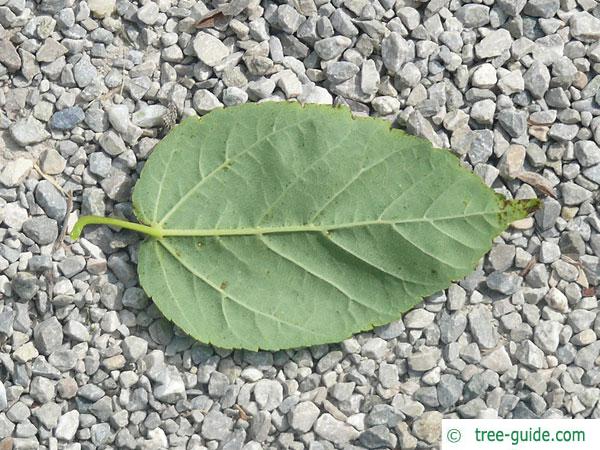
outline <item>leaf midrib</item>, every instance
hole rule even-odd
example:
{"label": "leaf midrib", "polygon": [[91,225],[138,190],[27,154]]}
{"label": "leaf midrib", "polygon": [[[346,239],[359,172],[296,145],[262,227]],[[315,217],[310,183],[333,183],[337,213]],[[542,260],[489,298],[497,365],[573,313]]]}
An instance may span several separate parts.
{"label": "leaf midrib", "polygon": [[475,217],[482,217],[500,214],[500,211],[486,211],[484,212],[429,218],[419,218],[399,220],[375,220],[317,226],[312,224],[295,226],[269,227],[248,227],[224,229],[161,229],[157,227],[150,227],[157,230],[161,237],[210,237],[233,236],[242,236],[284,233],[309,232],[319,232],[324,233],[336,230],[354,228],[377,225],[394,225],[410,223],[428,223],[433,225],[437,222]]}

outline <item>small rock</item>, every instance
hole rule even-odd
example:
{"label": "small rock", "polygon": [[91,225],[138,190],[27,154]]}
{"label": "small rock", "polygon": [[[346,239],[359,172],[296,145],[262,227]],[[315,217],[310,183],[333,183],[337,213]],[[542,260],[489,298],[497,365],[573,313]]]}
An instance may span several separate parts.
{"label": "small rock", "polygon": [[215,109],[224,107],[223,105],[213,93],[208,90],[204,89],[199,89],[194,94],[192,102],[195,110],[200,114],[205,114]]}
{"label": "small rock", "polygon": [[555,140],[559,142],[569,142],[573,140],[579,131],[579,126],[575,124],[554,123],[548,132],[548,136]]}
{"label": "small rock", "polygon": [[509,146],[500,159],[498,166],[501,176],[510,180],[516,178],[523,169],[523,164],[524,164],[527,151],[522,145],[512,144],[514,145]]}
{"label": "small rock", "polygon": [[[493,87],[497,82],[497,77],[496,68],[492,64],[486,63],[477,67],[477,69],[473,73],[471,81],[471,84],[475,87],[486,89]],[[483,6],[481,5],[469,4],[464,6]]]}
{"label": "small rock", "polygon": [[12,285],[12,290],[17,294],[19,298],[26,300],[31,300],[36,294],[39,290],[37,279],[34,275],[27,272],[20,272],[13,278]]}
{"label": "small rock", "polygon": [[16,349],[13,354],[15,360],[21,363],[26,363],[38,357],[39,353],[32,342],[27,342]]}
{"label": "small rock", "polygon": [[594,165],[600,163],[600,148],[595,142],[588,140],[584,140],[582,141],[577,141],[574,146],[574,150],[575,156],[580,164],[585,167],[593,166]]}
{"label": "small rock", "polygon": [[523,13],[529,16],[535,17],[550,18],[554,16],[559,9],[560,5],[559,0],[528,0],[526,4],[523,9]]}
{"label": "small rock", "polygon": [[319,408],[310,401],[305,401],[297,404],[289,413],[289,424],[294,430],[301,433],[305,433],[309,432],[320,413]]}
{"label": "small rock", "polygon": [[51,63],[57,60],[62,56],[68,53],[68,49],[53,38],[47,38],[41,46],[36,53],[36,61],[41,62]]}
{"label": "small rock", "polygon": [[383,448],[395,448],[397,441],[396,437],[389,429],[386,425],[378,425],[368,429],[361,434],[359,440],[361,444],[370,449]]}
{"label": "small rock", "polygon": [[94,175],[104,178],[108,176],[110,172],[112,165],[112,160],[109,156],[102,152],[95,152],[90,154],[88,159],[89,167],[90,172]]}
{"label": "small rock", "polygon": [[382,363],[379,367],[378,377],[381,384],[386,389],[395,387],[398,383],[399,379],[399,375],[398,368],[395,364]]}
{"label": "small rock", "polygon": [[370,359],[377,360],[381,360],[387,350],[387,342],[379,337],[375,337],[367,340],[362,347],[362,355]]}
{"label": "small rock", "polygon": [[48,402],[39,407],[34,410],[34,415],[42,425],[48,429],[52,429],[56,426],[61,414],[61,407],[59,404],[52,402]]}
{"label": "small rock", "polygon": [[143,128],[147,128],[160,127],[164,125],[164,120],[168,110],[165,106],[158,104],[154,105],[148,105],[133,113],[132,118],[132,122],[136,125]]}
{"label": "small rock", "polygon": [[147,2],[137,10],[137,18],[143,23],[147,25],[151,26],[155,24],[159,17],[159,7],[157,3],[151,2]]}
{"label": "small rock", "polygon": [[97,76],[97,72],[96,68],[92,64],[90,58],[85,53],[74,66],[73,69],[73,73],[75,80],[77,84],[80,88],[84,88],[90,84],[95,80]]}
{"label": "small rock", "polygon": [[490,33],[477,44],[475,46],[475,51],[478,58],[483,59],[499,56],[511,47],[513,41],[510,33],[506,30],[501,28]]}
{"label": "small rock", "polygon": [[53,184],[46,180],[42,180],[37,184],[35,191],[35,198],[37,203],[44,211],[49,218],[54,219],[61,222],[66,213],[67,207],[66,201],[64,195],[58,191],[58,190]]}
{"label": "small rock", "polygon": [[276,75],[277,81],[277,86],[281,88],[285,95],[287,99],[296,97],[302,94],[302,84],[294,72],[290,70],[283,70]]}
{"label": "small rock", "polygon": [[76,107],[66,108],[60,111],[55,112],[52,117],[50,121],[50,125],[53,129],[62,130],[69,130],[73,128],[80,123],[85,119],[85,112],[78,106],[74,106]]}
{"label": "small rock", "polygon": [[1,380],[0,383],[0,411],[4,411],[7,407],[8,406],[8,402],[6,394],[6,390],[4,385]]}
{"label": "small rock", "polygon": [[41,404],[46,403],[50,401],[54,398],[55,394],[55,383],[45,377],[37,376],[32,379],[30,386],[29,392],[33,399],[37,402]]}
{"label": "small rock", "polygon": [[408,59],[410,55],[410,51],[409,46],[405,39],[397,32],[393,32],[384,38],[381,44],[381,54],[385,66],[391,74],[398,73],[404,64]]}
{"label": "small rock", "polygon": [[19,145],[23,147],[39,143],[44,141],[50,137],[50,133],[46,131],[44,124],[32,116],[30,116],[25,119],[20,119],[11,126],[9,130],[12,137]]}
{"label": "small rock", "polygon": [[504,346],[502,346],[494,350],[485,356],[481,360],[481,365],[497,373],[502,374],[506,372],[511,369],[512,365],[511,359]]}
{"label": "small rock", "polygon": [[203,437],[207,439],[223,440],[229,435],[233,423],[232,419],[217,410],[212,409],[205,417],[202,423],[202,428],[201,432]]}
{"label": "small rock", "polygon": [[88,0],[87,3],[90,10],[93,15],[99,18],[103,18],[111,15],[115,8],[116,4],[116,0]]}
{"label": "small rock", "polygon": [[211,67],[218,65],[222,60],[230,54],[228,47],[223,44],[219,39],[210,34],[200,31],[196,36],[193,42],[193,49],[200,60],[205,64]]}
{"label": "small rock", "polygon": [[418,352],[412,353],[408,358],[408,365],[411,370],[423,372],[431,369],[436,366],[441,356],[441,353],[439,349],[434,347],[421,347]]}
{"label": "small rock", "polygon": [[568,300],[566,296],[559,290],[553,286],[544,297],[549,306],[559,312],[564,313],[568,312]]}
{"label": "small rock", "polygon": [[12,43],[7,39],[0,39],[0,63],[6,67],[9,72],[15,72],[21,68],[22,61],[17,51]]}
{"label": "small rock", "polygon": [[440,337],[441,341],[447,344],[456,341],[464,331],[466,329],[467,319],[465,315],[460,311],[458,311],[451,315],[446,312],[447,311],[443,309],[439,319]]}
{"label": "small rock", "polygon": [[56,317],[52,317],[36,325],[34,329],[34,341],[37,349],[44,355],[48,355],[60,347],[63,341],[63,333],[61,324]]}
{"label": "small rock", "polygon": [[456,404],[462,395],[464,383],[456,378],[454,375],[446,374],[442,374],[440,380],[437,386],[437,395],[440,407],[444,409],[448,408]]}
{"label": "small rock", "polygon": [[108,423],[99,423],[91,426],[91,439],[92,443],[99,447],[105,446],[113,441],[114,436]]}
{"label": "small rock", "polygon": [[455,11],[455,18],[459,20],[466,28],[475,28],[482,27],[489,23],[490,21],[489,7],[482,5],[471,3],[462,6]]}
{"label": "small rock", "polygon": [[287,34],[294,34],[298,29],[303,22],[304,22],[305,18],[297,12],[295,8],[286,4],[282,4],[277,9],[276,18],[277,26]]}
{"label": "small rock", "polygon": [[342,82],[351,78],[359,72],[359,67],[351,62],[343,61],[338,62],[334,62],[328,65],[326,71],[328,80],[334,83],[338,83]]}
{"label": "small rock", "polygon": [[506,109],[497,114],[497,118],[498,122],[509,135],[515,138],[522,136],[527,132],[527,116],[525,112],[512,109]]}
{"label": "small rock", "polygon": [[475,305],[468,316],[471,333],[478,344],[485,348],[494,348],[496,345],[498,340],[498,336],[497,332],[492,325],[494,321],[490,311],[485,305]]}
{"label": "small rock", "polygon": [[98,142],[103,150],[108,154],[112,156],[117,156],[125,152],[127,149],[123,140],[119,135],[112,130],[110,130],[102,134]]}
{"label": "small rock", "polygon": [[562,194],[564,204],[568,206],[576,206],[590,199],[592,195],[590,191],[574,183],[569,181],[560,185],[560,189]]}
{"label": "small rock", "polygon": [[413,424],[413,432],[416,437],[429,443],[432,444],[439,441],[441,437],[441,424],[443,415],[439,412],[435,411],[427,411],[420,416]]}
{"label": "small rock", "polygon": [[158,386],[154,388],[153,392],[156,399],[163,402],[175,404],[178,401],[184,399],[186,395],[185,390],[185,385],[178,370],[173,366],[166,366],[157,377]]}
{"label": "small rock", "polygon": [[134,336],[127,336],[123,341],[121,345],[122,350],[124,355],[128,361],[136,361],[145,355],[148,349],[148,342],[140,337]]}
{"label": "small rock", "polygon": [[23,224],[23,231],[25,235],[40,245],[47,245],[55,242],[58,236],[58,225],[56,220],[41,216],[39,216],[27,220]]}
{"label": "small rock", "polygon": [[271,411],[277,408],[283,400],[283,388],[281,384],[275,380],[261,379],[256,384],[254,388],[254,396],[259,407],[264,410]]}
{"label": "small rock", "polygon": [[470,113],[471,118],[480,124],[486,125],[490,125],[493,123],[496,106],[495,102],[490,99],[485,99],[477,102],[472,105]]}
{"label": "small rock", "polygon": [[436,315],[424,309],[420,308],[411,311],[406,314],[403,319],[406,328],[419,329],[424,328],[431,324]]}
{"label": "small rock", "polygon": [[33,161],[24,158],[20,158],[15,160],[7,162],[0,174],[0,183],[4,186],[8,188],[16,187],[23,182],[33,167]]}
{"label": "small rock", "polygon": [[540,62],[534,61],[523,76],[525,89],[526,89],[531,93],[534,98],[542,99],[549,87],[551,77],[548,68]]}
{"label": "small rock", "polygon": [[315,51],[321,59],[326,60],[330,60],[336,58],[342,54],[352,43],[351,39],[344,36],[335,36],[326,38],[319,41],[315,42],[314,47]]}
{"label": "small rock", "polygon": [[578,12],[572,15],[569,20],[570,30],[570,34],[577,40],[588,43],[594,43],[600,41],[600,19],[599,19],[585,11],[583,12]]}
{"label": "small rock", "polygon": [[355,428],[333,417],[332,415],[325,413],[318,418],[314,427],[314,431],[318,436],[339,446],[342,446],[358,438],[360,434]]}
{"label": "small rock", "polygon": [[66,166],[66,161],[59,152],[51,148],[43,152],[40,159],[40,166],[42,170],[45,174],[52,175],[57,175],[63,172]]}
{"label": "small rock", "polygon": [[523,364],[527,366],[535,369],[539,369],[543,368],[545,359],[544,354],[534,343],[529,340],[525,340],[519,344],[515,353],[515,357]]}
{"label": "small rock", "polygon": [[515,273],[511,273],[499,272],[496,271],[487,276],[486,282],[487,286],[491,289],[506,295],[511,295],[518,291],[522,283],[522,279],[519,275]]}

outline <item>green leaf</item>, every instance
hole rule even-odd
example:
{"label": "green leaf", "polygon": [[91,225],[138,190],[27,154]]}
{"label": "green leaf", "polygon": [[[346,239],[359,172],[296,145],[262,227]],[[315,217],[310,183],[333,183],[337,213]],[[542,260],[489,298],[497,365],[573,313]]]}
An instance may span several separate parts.
{"label": "green leaf", "polygon": [[[188,118],[159,143],[146,163],[132,197],[139,225],[104,219],[103,223],[122,225],[151,235],[140,246],[138,268],[141,284],[164,315],[197,340],[226,348],[279,349],[337,342],[357,332],[393,321],[426,297],[468,274],[491,246],[491,241],[513,221],[524,217],[537,206],[537,200],[507,201],[487,187],[447,151],[432,148],[427,141],[390,128],[388,121],[369,118],[353,118],[347,109],[286,103],[262,103],[217,110],[201,118]],[[83,218],[75,234],[87,223],[100,223],[96,218]]]}

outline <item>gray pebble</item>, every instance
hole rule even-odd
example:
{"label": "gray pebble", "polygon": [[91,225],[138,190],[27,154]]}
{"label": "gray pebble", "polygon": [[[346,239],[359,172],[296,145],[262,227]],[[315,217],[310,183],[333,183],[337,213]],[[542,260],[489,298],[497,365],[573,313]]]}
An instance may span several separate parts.
{"label": "gray pebble", "polygon": [[0,39],[0,63],[6,67],[9,72],[14,72],[20,69],[22,64],[22,60],[13,44],[10,40],[6,39]]}
{"label": "gray pebble", "polygon": [[49,218],[54,219],[61,222],[66,213],[67,207],[66,199],[53,184],[46,180],[42,180],[37,184],[35,192],[35,198],[37,203],[44,211]]}
{"label": "gray pebble", "polygon": [[297,403],[297,405],[289,412],[289,425],[296,431],[302,433],[309,432],[320,413],[319,408],[313,403],[308,401]]}
{"label": "gray pebble", "polygon": [[520,287],[522,282],[522,278],[514,273],[508,273],[495,271],[488,275],[486,282],[487,286],[491,289],[506,295],[511,295],[515,293]]}
{"label": "gray pebble", "polygon": [[80,123],[85,119],[85,114],[83,110],[78,106],[73,106],[75,107],[66,108],[60,111],[55,112],[52,117],[50,121],[50,125],[53,129],[60,130],[70,130]]}
{"label": "gray pebble", "polygon": [[476,4],[466,4],[457,9],[454,16],[467,28],[476,28],[484,26],[489,23],[490,20],[489,7],[487,6]]}
{"label": "gray pebble", "polygon": [[400,34],[396,32],[392,32],[385,38],[383,40],[381,44],[381,52],[383,61],[386,68],[393,74],[398,73],[405,62],[407,62],[410,56],[410,49],[408,44]]}
{"label": "gray pebble", "polygon": [[23,231],[25,235],[40,245],[47,245],[55,242],[58,236],[58,225],[56,220],[41,216],[38,216],[27,220],[23,224]]}
{"label": "gray pebble", "polygon": [[525,88],[531,93],[534,98],[542,98],[548,89],[549,87],[551,76],[546,66],[540,62],[534,61],[523,76]]}
{"label": "gray pebble", "polygon": [[344,36],[335,36],[323,39],[319,41],[315,42],[314,47],[316,52],[322,60],[330,60],[338,57],[349,47],[351,43],[350,39]]}
{"label": "gray pebble", "polygon": [[495,348],[498,338],[497,331],[492,327],[493,317],[489,309],[482,305],[476,305],[468,315],[470,329],[476,341],[484,348]]}
{"label": "gray pebble", "polygon": [[96,79],[97,75],[97,70],[92,64],[90,59],[87,55],[83,55],[79,60],[73,67],[73,72],[75,80],[77,84],[80,88],[84,88],[90,84]]}
{"label": "gray pebble", "polygon": [[325,413],[318,418],[313,428],[316,434],[323,439],[330,441],[337,445],[343,445],[348,443],[359,437],[360,433],[351,426],[340,421],[328,413]]}
{"label": "gray pebble", "polygon": [[37,349],[43,354],[48,355],[60,347],[63,341],[63,335],[62,326],[55,316],[48,319],[36,325],[34,329],[34,341]]}
{"label": "gray pebble", "polygon": [[32,116],[30,116],[25,119],[21,119],[15,122],[9,129],[12,138],[21,146],[25,146],[39,143],[44,141],[50,137],[50,135],[46,130],[43,124]]}
{"label": "gray pebble", "polygon": [[216,410],[211,410],[205,417],[203,422],[201,431],[202,435],[205,439],[210,439],[223,440],[230,432],[232,425],[232,419],[226,416],[222,413]]}

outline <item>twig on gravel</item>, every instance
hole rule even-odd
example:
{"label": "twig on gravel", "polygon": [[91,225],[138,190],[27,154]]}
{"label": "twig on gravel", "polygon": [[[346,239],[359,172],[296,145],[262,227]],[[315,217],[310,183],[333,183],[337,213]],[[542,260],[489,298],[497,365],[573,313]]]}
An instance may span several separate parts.
{"label": "twig on gravel", "polygon": [[519,275],[522,277],[525,277],[532,269],[537,262],[537,260],[536,256],[533,256],[526,265],[520,273]]}
{"label": "twig on gravel", "polygon": [[244,411],[244,409],[238,404],[234,404],[233,407],[238,411],[240,419],[247,421],[251,419],[253,417]]}
{"label": "twig on gravel", "polygon": [[35,162],[33,166],[33,167],[40,175],[41,176],[48,181],[64,195],[66,196],[67,194],[54,178],[42,171],[42,170]]}
{"label": "twig on gravel", "polygon": [[66,213],[64,217],[61,229],[61,232],[55,242],[53,248],[53,252],[59,249],[62,244],[66,236],[68,225],[68,220],[73,208],[73,196],[72,191],[68,191],[66,195],[67,199],[67,204]]}

